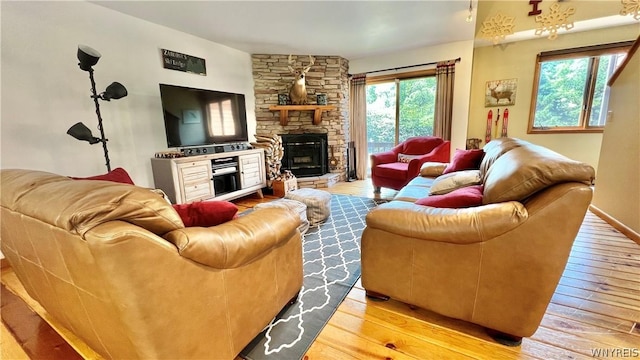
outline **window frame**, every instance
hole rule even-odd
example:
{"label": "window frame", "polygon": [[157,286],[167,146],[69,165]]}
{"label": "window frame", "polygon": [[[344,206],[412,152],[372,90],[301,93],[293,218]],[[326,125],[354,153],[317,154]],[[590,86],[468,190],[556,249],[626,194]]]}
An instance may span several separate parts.
{"label": "window frame", "polygon": [[[589,125],[590,118],[597,77],[597,72],[593,71],[598,69],[599,61],[599,56],[628,53],[634,41],[625,41],[614,43],[544,52],[537,54],[533,82],[533,86],[527,132],[529,134],[572,133],[602,133],[604,130],[604,125],[600,126],[593,126]],[[582,58],[588,58],[589,63],[580,115],[578,126],[570,126],[546,128],[542,127],[534,127],[536,108],[539,86],[541,66],[543,62],[571,59],[579,59]]]}

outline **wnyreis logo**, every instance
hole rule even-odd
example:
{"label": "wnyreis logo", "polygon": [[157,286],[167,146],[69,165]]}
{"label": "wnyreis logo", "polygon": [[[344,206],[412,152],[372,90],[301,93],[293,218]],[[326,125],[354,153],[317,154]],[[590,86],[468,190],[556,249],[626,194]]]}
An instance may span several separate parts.
{"label": "wnyreis logo", "polygon": [[599,358],[640,358],[640,348],[592,348],[591,353],[592,357]]}

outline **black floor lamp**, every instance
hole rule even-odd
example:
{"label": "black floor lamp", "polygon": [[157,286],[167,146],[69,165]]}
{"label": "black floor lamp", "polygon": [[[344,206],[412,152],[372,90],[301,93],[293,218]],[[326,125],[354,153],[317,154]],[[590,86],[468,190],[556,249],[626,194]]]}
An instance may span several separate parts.
{"label": "black floor lamp", "polygon": [[101,137],[94,137],[88,127],[81,122],[78,122],[68,129],[67,133],[78,140],[86,141],[92,144],[102,143],[103,147],[107,170],[109,173],[111,170],[107,146],[107,140],[105,137],[98,99],[109,101],[113,99],[116,100],[124,97],[128,94],[126,88],[118,82],[114,82],[109,85],[104,92],[98,94],[96,90],[96,86],[93,74],[94,71],[92,67],[96,64],[101,56],[99,52],[85,45],[78,45],[77,57],[80,69],[89,72],[92,93],[91,97],[94,101],[98,123],[98,127]]}

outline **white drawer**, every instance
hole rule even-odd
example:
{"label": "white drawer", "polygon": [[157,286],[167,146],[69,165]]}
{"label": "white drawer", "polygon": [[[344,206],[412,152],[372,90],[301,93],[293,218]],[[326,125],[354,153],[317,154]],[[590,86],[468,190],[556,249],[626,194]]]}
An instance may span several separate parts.
{"label": "white drawer", "polygon": [[181,171],[182,179],[184,183],[189,183],[203,181],[209,181],[208,165],[204,164],[195,164],[197,165],[192,165],[181,167]]}
{"label": "white drawer", "polygon": [[254,163],[250,164],[243,164],[243,171],[244,173],[257,172],[260,168],[259,164],[257,163]]}
{"label": "white drawer", "polygon": [[185,200],[188,202],[202,198],[207,198],[212,196],[210,184],[209,181],[205,183],[200,183],[188,185],[185,185],[184,189],[185,191]]}
{"label": "white drawer", "polygon": [[251,173],[245,173],[244,178],[244,185],[247,186],[251,186],[256,185],[261,183],[261,178],[259,173],[255,172]]}
{"label": "white drawer", "polygon": [[248,157],[245,157],[241,158],[241,161],[244,167],[250,164],[258,164],[260,160],[260,157],[258,156],[252,156]]}

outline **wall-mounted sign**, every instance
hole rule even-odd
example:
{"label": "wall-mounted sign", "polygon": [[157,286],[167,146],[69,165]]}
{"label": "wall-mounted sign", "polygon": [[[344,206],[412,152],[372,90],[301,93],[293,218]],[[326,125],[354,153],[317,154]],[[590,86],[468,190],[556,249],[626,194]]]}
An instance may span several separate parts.
{"label": "wall-mounted sign", "polygon": [[161,49],[162,51],[163,64],[164,68],[186,72],[202,75],[206,75],[206,69],[205,60],[201,58],[196,57],[165,49]]}

